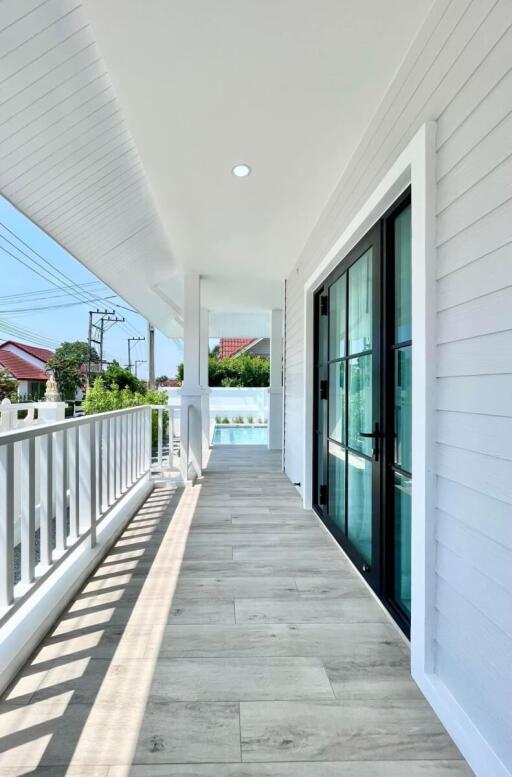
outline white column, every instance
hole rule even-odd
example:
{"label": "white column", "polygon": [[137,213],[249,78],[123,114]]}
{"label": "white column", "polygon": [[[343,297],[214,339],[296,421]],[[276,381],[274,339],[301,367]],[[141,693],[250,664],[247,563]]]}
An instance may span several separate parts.
{"label": "white column", "polygon": [[181,390],[180,437],[180,466],[184,480],[189,481],[200,475],[202,471],[202,428],[201,415],[202,393],[200,382],[200,280],[198,273],[186,273],[184,279],[184,378]]}
{"label": "white column", "polygon": [[281,450],[282,446],[283,422],[283,384],[282,375],[283,353],[283,310],[274,308],[271,312],[270,364],[269,414],[269,437],[268,448]]}
{"label": "white column", "polygon": [[210,443],[210,424],[209,401],[209,381],[208,368],[209,346],[209,315],[207,309],[201,307],[200,320],[200,364],[199,368],[200,376],[200,382],[202,393],[201,403],[202,415],[202,467],[206,467],[209,453]]}

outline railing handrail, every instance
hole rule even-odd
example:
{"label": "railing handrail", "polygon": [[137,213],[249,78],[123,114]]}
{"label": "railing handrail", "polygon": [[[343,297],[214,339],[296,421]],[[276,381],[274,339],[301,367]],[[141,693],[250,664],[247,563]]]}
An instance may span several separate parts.
{"label": "railing handrail", "polygon": [[17,429],[13,431],[0,432],[0,444],[5,444],[14,443],[25,440],[72,428],[81,426],[99,420],[103,420],[120,416],[120,415],[141,412],[148,409],[160,408],[166,408],[166,405],[158,406],[148,405],[141,405],[100,413],[71,418],[56,422],[46,423],[41,425],[26,427],[22,429]]}

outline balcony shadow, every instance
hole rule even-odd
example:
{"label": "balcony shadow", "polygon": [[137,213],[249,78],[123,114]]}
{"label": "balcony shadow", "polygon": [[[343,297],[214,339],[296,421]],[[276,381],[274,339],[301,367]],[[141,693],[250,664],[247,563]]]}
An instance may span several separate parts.
{"label": "balcony shadow", "polygon": [[189,494],[184,501],[185,491],[159,486],[153,492],[27,663],[0,702],[0,773],[6,777],[34,774],[55,777],[68,774],[92,777],[105,777],[108,764],[131,764],[143,718],[163,635],[170,615],[193,512]]}

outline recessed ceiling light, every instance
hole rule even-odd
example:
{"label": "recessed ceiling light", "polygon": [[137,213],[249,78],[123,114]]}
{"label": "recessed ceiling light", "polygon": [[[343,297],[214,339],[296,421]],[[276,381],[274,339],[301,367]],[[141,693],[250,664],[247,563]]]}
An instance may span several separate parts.
{"label": "recessed ceiling light", "polygon": [[237,177],[246,177],[250,175],[251,169],[249,165],[245,164],[236,164],[232,169],[232,173]]}

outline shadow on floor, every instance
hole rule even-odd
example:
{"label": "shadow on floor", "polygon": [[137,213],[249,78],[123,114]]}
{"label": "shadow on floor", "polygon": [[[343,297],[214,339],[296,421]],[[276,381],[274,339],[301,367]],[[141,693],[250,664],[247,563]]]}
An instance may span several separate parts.
{"label": "shadow on floor", "polygon": [[[133,749],[133,743],[127,743],[127,735],[133,738],[134,730],[128,735],[128,721],[135,725],[137,717],[141,718],[158,652],[158,632],[162,630],[171,612],[173,588],[169,583],[161,553],[163,539],[178,510],[183,491],[162,487],[154,490],[115,544],[4,695],[0,707],[0,775],[45,774],[57,777],[67,774],[82,774],[80,766],[69,765],[78,762],[102,763],[101,750],[112,752],[113,741],[118,740],[120,751],[125,745]],[[85,767],[83,773],[92,776],[105,774],[101,768]],[[173,553],[177,576],[182,553]],[[156,564],[155,578],[150,575]],[[182,537],[186,544],[186,530]]]}

